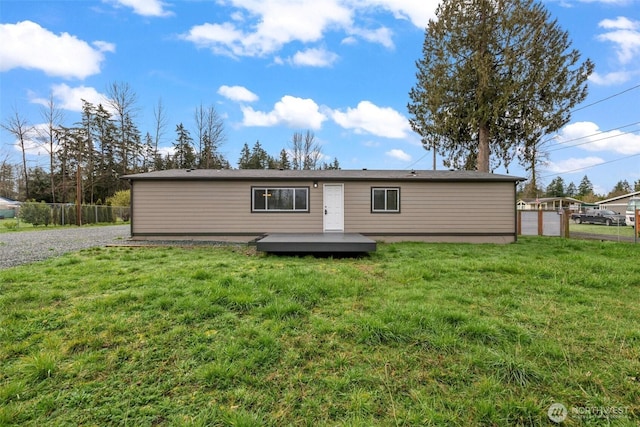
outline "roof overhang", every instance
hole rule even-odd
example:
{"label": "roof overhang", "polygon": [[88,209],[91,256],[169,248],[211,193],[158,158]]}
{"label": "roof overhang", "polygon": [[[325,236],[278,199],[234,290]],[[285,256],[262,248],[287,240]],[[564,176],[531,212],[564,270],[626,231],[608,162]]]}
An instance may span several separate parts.
{"label": "roof overhang", "polygon": [[295,180],[318,181],[410,181],[449,182],[520,182],[526,180],[525,178],[505,175],[472,171],[394,170],[290,170],[265,169],[172,169],[138,174],[126,175],[120,178],[132,181],[219,181],[227,180],[258,181],[290,181]]}

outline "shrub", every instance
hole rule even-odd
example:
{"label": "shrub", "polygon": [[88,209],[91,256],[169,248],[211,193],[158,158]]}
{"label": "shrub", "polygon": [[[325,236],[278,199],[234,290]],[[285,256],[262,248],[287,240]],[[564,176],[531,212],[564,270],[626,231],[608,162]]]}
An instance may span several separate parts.
{"label": "shrub", "polygon": [[36,203],[34,199],[26,204],[25,202],[21,207],[19,216],[22,220],[35,226],[42,225],[48,226],[51,222],[51,208],[43,201]]}
{"label": "shrub", "polygon": [[113,196],[106,198],[107,205],[113,206],[126,207],[130,207],[130,190],[121,190],[116,192]]}
{"label": "shrub", "polygon": [[18,222],[13,220],[8,220],[3,222],[4,227],[10,230],[16,230],[18,227]]}
{"label": "shrub", "polygon": [[[113,196],[107,198],[106,201],[107,205],[113,207],[127,208],[130,207],[130,196],[131,198],[130,190],[121,190],[116,192]],[[129,220],[129,209],[120,209],[118,215],[124,222]],[[112,222],[116,222],[116,214],[115,216],[111,210]]]}

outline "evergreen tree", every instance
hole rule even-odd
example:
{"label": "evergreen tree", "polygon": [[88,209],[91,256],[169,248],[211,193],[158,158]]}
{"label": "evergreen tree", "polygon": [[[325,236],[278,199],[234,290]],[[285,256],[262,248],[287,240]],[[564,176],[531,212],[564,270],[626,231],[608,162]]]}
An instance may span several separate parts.
{"label": "evergreen tree", "polygon": [[339,170],[340,168],[339,162],[337,158],[334,158],[333,162],[328,164],[326,163],[324,163],[322,169],[329,170]]}
{"label": "evergreen tree", "polygon": [[31,168],[29,173],[31,186],[30,191],[33,199],[39,201],[43,201],[47,203],[52,203],[52,198],[50,186],[50,179],[49,175],[45,170],[40,167],[36,166],[36,167]]}
{"label": "evergreen tree", "polygon": [[250,165],[251,153],[251,152],[247,143],[244,143],[242,150],[241,148],[241,153],[240,157],[238,161],[238,168],[241,169],[251,169]]}
{"label": "evergreen tree", "polygon": [[287,151],[283,148],[280,153],[280,155],[278,163],[278,168],[281,169],[286,170],[290,170],[291,168],[291,164]]}
{"label": "evergreen tree", "polygon": [[490,159],[507,166],[518,155],[522,164],[535,164],[540,158],[540,136],[554,132],[569,121],[573,107],[586,98],[587,91],[586,82],[593,69],[592,61],[580,62],[579,51],[571,50],[568,34],[562,30],[543,5],[535,0],[444,0],[436,10],[437,19],[428,22],[423,47],[423,58],[417,62],[417,82],[410,92],[411,101],[408,106],[411,127],[420,135],[425,149],[434,149],[446,157],[445,166],[460,168],[475,167],[478,171],[490,172]]}
{"label": "evergreen tree", "polygon": [[270,157],[266,151],[262,147],[259,141],[256,141],[251,151],[251,154],[249,160],[249,165],[248,169],[265,169],[269,168],[270,164]]}
{"label": "evergreen tree", "polygon": [[196,158],[192,143],[193,141],[188,130],[185,129],[181,122],[176,128],[177,138],[174,144],[174,167],[181,169],[189,169],[195,167]]}
{"label": "evergreen tree", "polygon": [[119,168],[118,173],[123,176],[132,171],[131,160],[135,158],[135,153],[139,153],[139,148],[137,145],[141,143],[139,132],[133,121],[138,110],[136,105],[138,99],[137,95],[127,83],[115,82],[107,87],[108,104],[114,112],[114,119],[116,123],[117,135],[116,140],[120,158],[118,164]]}
{"label": "evergreen tree", "polygon": [[16,192],[17,185],[15,177],[15,168],[9,161],[8,153],[0,162],[0,196],[15,199],[17,195]]}
{"label": "evergreen tree", "polygon": [[577,194],[577,190],[575,185],[572,181],[567,187],[565,191],[567,197],[573,197]]}
{"label": "evergreen tree", "polygon": [[578,187],[577,196],[583,198],[590,195],[593,195],[593,186],[591,182],[586,175],[582,178],[582,179]]}
{"label": "evergreen tree", "polygon": [[525,198],[532,199],[540,197],[541,194],[544,194],[544,191],[540,188],[531,179],[524,184],[522,186],[520,190],[520,197]]}
{"label": "evergreen tree", "polygon": [[607,199],[631,193],[631,187],[628,181],[624,180],[625,181],[618,181],[612,190],[606,197]]}
{"label": "evergreen tree", "polygon": [[566,193],[564,185],[564,181],[561,177],[557,177],[547,186],[546,191],[546,197],[564,197]]}
{"label": "evergreen tree", "polygon": [[634,187],[633,191],[636,192],[640,191],[640,179],[636,180],[634,184]]}
{"label": "evergreen tree", "polygon": [[117,132],[116,127],[111,115],[103,105],[99,104],[96,108],[94,116],[94,127],[97,156],[96,197],[102,200],[104,200],[115,192],[123,184],[118,178],[117,171],[120,170],[117,157],[117,140],[116,136]]}

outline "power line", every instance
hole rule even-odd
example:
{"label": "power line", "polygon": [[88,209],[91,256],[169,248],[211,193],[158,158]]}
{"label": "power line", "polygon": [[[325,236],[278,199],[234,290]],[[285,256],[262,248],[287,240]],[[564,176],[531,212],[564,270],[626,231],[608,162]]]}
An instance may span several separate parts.
{"label": "power line", "polygon": [[[553,152],[585,145],[601,141],[635,133],[640,132],[640,129],[636,129],[631,131],[618,133],[618,134],[606,136],[601,138],[587,141],[582,143],[566,146],[556,148],[547,150],[547,152]],[[609,132],[613,131],[611,130],[609,131],[605,131],[601,132],[591,135],[578,138],[570,141],[575,141],[580,140],[585,138],[589,138]]]}
{"label": "power line", "polygon": [[539,177],[540,179],[572,173],[587,169],[588,169],[604,165],[614,163],[620,161],[629,159],[640,156],[640,153],[616,159],[595,164],[596,165],[585,166],[583,167],[557,173],[546,175]]}
{"label": "power line", "polygon": [[637,85],[632,87],[602,99],[572,110],[572,113],[585,109],[598,104],[626,93],[636,89],[640,88],[640,84]]}
{"label": "power line", "polygon": [[[640,84],[634,86],[581,107],[573,109],[570,114],[585,109],[622,95],[633,90],[640,88]],[[634,133],[639,132],[640,130],[635,130],[595,140],[569,146],[565,146],[547,150],[547,152],[552,152],[575,147],[592,143],[607,139]],[[605,133],[626,128],[632,126],[640,124],[640,122],[636,122],[630,124],[595,133],[591,135],[588,135],[562,142],[564,144],[587,138],[590,138]],[[417,160],[405,168],[410,169],[425,158],[429,153],[429,149],[427,152]],[[555,136],[539,143],[542,145],[548,142],[552,141],[556,138]],[[579,170],[589,168],[589,167],[578,169]],[[610,162],[602,163],[603,165]]]}
{"label": "power line", "polygon": [[[599,131],[589,135],[582,136],[561,142],[558,143],[558,145],[561,145],[591,137],[597,136],[601,134],[630,127],[636,125],[640,124],[640,122],[635,122],[629,124],[616,127],[601,131]],[[547,142],[554,140],[557,136],[548,139],[542,142],[541,145]],[[555,151],[561,149],[565,149],[564,148],[555,148],[548,151]],[[636,131],[632,131],[627,133],[632,133]],[[571,146],[565,148],[571,148]]]}

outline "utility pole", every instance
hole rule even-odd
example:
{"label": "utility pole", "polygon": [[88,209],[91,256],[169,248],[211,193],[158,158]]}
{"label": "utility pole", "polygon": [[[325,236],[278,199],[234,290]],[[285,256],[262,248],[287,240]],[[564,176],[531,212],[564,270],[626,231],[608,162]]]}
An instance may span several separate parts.
{"label": "utility pole", "polygon": [[433,143],[433,169],[435,172],[436,168],[436,143],[434,138]]}

